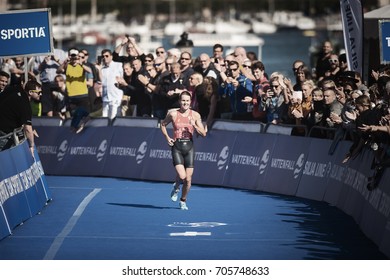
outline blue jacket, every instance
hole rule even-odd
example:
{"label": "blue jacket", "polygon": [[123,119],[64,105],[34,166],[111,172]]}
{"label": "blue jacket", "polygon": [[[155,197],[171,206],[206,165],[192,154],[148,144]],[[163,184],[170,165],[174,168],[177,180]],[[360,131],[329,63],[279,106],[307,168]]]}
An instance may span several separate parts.
{"label": "blue jacket", "polygon": [[237,79],[239,83],[239,85],[236,89],[231,83],[223,83],[220,88],[219,91],[220,96],[225,95],[230,97],[231,109],[233,113],[246,113],[247,111],[247,104],[241,101],[243,100],[245,96],[252,96],[252,92],[253,86],[252,81],[243,75],[242,76],[241,73]]}

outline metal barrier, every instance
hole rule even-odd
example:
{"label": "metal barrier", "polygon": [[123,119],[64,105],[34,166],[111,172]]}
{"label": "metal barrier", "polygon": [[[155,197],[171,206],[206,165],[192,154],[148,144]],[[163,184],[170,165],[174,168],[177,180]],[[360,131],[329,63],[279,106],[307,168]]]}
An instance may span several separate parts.
{"label": "metal barrier", "polygon": [[331,140],[335,138],[337,129],[335,128],[331,128],[320,126],[312,126],[308,134],[309,137],[316,138],[331,139]]}
{"label": "metal barrier", "polygon": [[284,124],[277,124],[269,123],[265,125],[264,133],[273,134],[277,134],[295,136],[304,136],[304,137],[308,136],[308,129],[306,125],[302,125]]}
{"label": "metal barrier", "polygon": [[214,130],[222,130],[233,131],[254,132],[258,132],[262,133],[264,129],[265,124],[260,122],[252,121],[239,121],[229,120],[216,119],[213,123],[211,128]]}
{"label": "metal barrier", "polygon": [[26,138],[24,133],[23,126],[22,127],[14,129],[13,132],[0,136],[0,151],[11,148],[11,147],[16,146]]}
{"label": "metal barrier", "polygon": [[[221,119],[215,119],[211,127],[212,130],[238,131],[249,132],[256,132],[272,134],[309,137],[315,138],[330,139],[340,138],[341,131],[334,128],[330,128],[319,126],[314,126],[309,129],[306,125],[284,124],[263,123],[256,121],[240,121]],[[159,120],[155,118],[127,117],[118,117],[111,121],[103,117],[91,118],[86,125],[87,127],[102,126],[146,127],[159,127]],[[64,121],[55,117],[39,117],[37,118],[33,118],[33,126],[62,126],[69,127],[72,119],[67,119]],[[342,139],[346,139],[346,132],[344,129]],[[167,128],[172,128],[171,123]]]}

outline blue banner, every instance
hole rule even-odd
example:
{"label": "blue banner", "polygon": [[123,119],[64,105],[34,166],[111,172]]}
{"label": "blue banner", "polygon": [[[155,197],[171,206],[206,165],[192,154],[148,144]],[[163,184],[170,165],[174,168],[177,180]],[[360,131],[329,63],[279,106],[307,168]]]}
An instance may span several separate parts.
{"label": "blue banner", "polygon": [[253,190],[257,188],[258,184],[257,178],[261,175],[261,170],[262,158],[266,148],[264,148],[264,137],[252,137],[254,133],[246,132],[237,132],[235,137],[234,146],[232,144],[231,154],[229,157],[228,167],[224,180],[224,185],[230,186],[232,187],[249,189]]}
{"label": "blue banner", "polygon": [[[144,153],[140,151],[145,150],[145,146],[140,146],[138,156],[137,163],[142,159],[143,164],[145,167],[142,171],[142,175],[143,179],[160,181],[160,180],[174,182],[176,175],[175,170],[173,166],[171,148],[168,144],[165,138],[159,129],[149,129],[155,133],[152,135],[148,135],[148,139],[153,140],[147,142],[145,157],[142,157]],[[172,136],[172,129],[168,129],[168,133]],[[140,142],[138,139],[137,141],[139,144]]]}
{"label": "blue banner", "polygon": [[384,64],[388,64],[390,61],[390,21],[388,20],[381,20],[379,21],[380,43],[380,51],[381,63]]}
{"label": "blue banner", "polygon": [[199,182],[199,184],[218,185],[222,185],[229,186],[229,182],[225,178],[226,174],[231,171],[229,164],[233,150],[234,145],[236,141],[237,132],[221,131],[210,131],[206,138],[198,137],[194,139],[195,159],[195,167],[193,179],[193,182]]}
{"label": "blue banner", "polygon": [[53,49],[51,30],[51,16],[50,9],[37,9],[33,10],[26,10],[8,11],[10,12],[0,14],[0,57],[27,55],[36,55],[52,53]]}
{"label": "blue banner", "polygon": [[148,153],[156,131],[149,128],[117,127],[112,138],[111,143],[106,153],[106,161],[105,163],[106,169],[104,173],[108,176],[114,176],[128,178],[150,179],[149,176],[155,172],[158,174],[162,173],[159,170],[160,166],[149,162],[149,158]]}
{"label": "blue banner", "polygon": [[329,178],[332,167],[333,156],[328,154],[328,149],[323,147],[331,146],[330,145],[329,141],[324,139],[316,139],[316,141],[311,141],[310,143],[309,152],[302,172],[302,176],[300,182],[300,186],[297,192],[297,196],[320,201],[324,200],[325,193],[329,185]]}
{"label": "blue banner", "polygon": [[2,205],[0,203],[0,240],[9,235],[12,233],[11,228],[10,228],[7,220],[5,214],[4,210]]}
{"label": "blue banner", "polygon": [[[0,199],[1,211],[0,216],[4,215],[4,220],[7,226],[6,229],[12,229],[39,212],[51,198],[44,176],[43,168],[39,159],[39,155],[35,152],[35,160],[32,156],[26,140],[22,144],[7,150],[0,152],[0,160],[2,168],[0,168]],[[0,232],[7,231],[3,227]],[[4,223],[0,221],[0,224]]]}
{"label": "blue banner", "polygon": [[0,185],[0,201],[3,206],[5,214],[11,229],[12,229],[26,220],[31,217],[31,213],[27,199],[24,191],[25,189],[18,174],[17,167],[14,157],[20,156],[22,147],[19,146],[0,152],[0,161],[3,165],[0,169],[0,176],[1,180]]}
{"label": "blue banner", "polygon": [[274,134],[273,152],[270,156],[268,170],[264,182],[264,191],[266,191],[289,195],[294,195],[296,194],[304,166],[309,150],[311,138],[295,137],[291,136],[279,135],[276,138]]}

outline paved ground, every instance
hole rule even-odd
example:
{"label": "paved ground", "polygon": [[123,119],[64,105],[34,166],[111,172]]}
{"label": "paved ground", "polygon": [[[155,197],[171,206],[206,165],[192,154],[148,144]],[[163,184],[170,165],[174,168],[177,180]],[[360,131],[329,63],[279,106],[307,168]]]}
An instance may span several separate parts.
{"label": "paved ground", "polygon": [[170,201],[171,184],[106,178],[70,177],[46,176],[54,200],[42,212],[14,230],[14,234],[0,241],[0,260],[35,260],[50,259],[73,260],[147,260],[155,259],[168,260],[173,259],[184,260],[201,259],[220,260],[236,259],[241,260],[259,259],[268,260],[345,259],[387,259],[378,250],[375,244],[366,238],[352,219],[339,210],[324,203],[258,192],[202,186],[193,186],[188,199],[189,212],[178,209],[178,204]]}

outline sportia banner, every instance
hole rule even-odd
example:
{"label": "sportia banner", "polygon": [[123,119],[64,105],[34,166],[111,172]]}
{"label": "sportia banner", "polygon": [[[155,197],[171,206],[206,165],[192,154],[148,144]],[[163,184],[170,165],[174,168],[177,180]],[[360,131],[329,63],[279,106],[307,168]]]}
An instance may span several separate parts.
{"label": "sportia banner", "polygon": [[34,9],[32,10],[28,10],[8,11],[10,12],[0,14],[0,57],[12,57],[22,55],[40,55],[52,53],[53,47],[51,32],[51,9]]}

